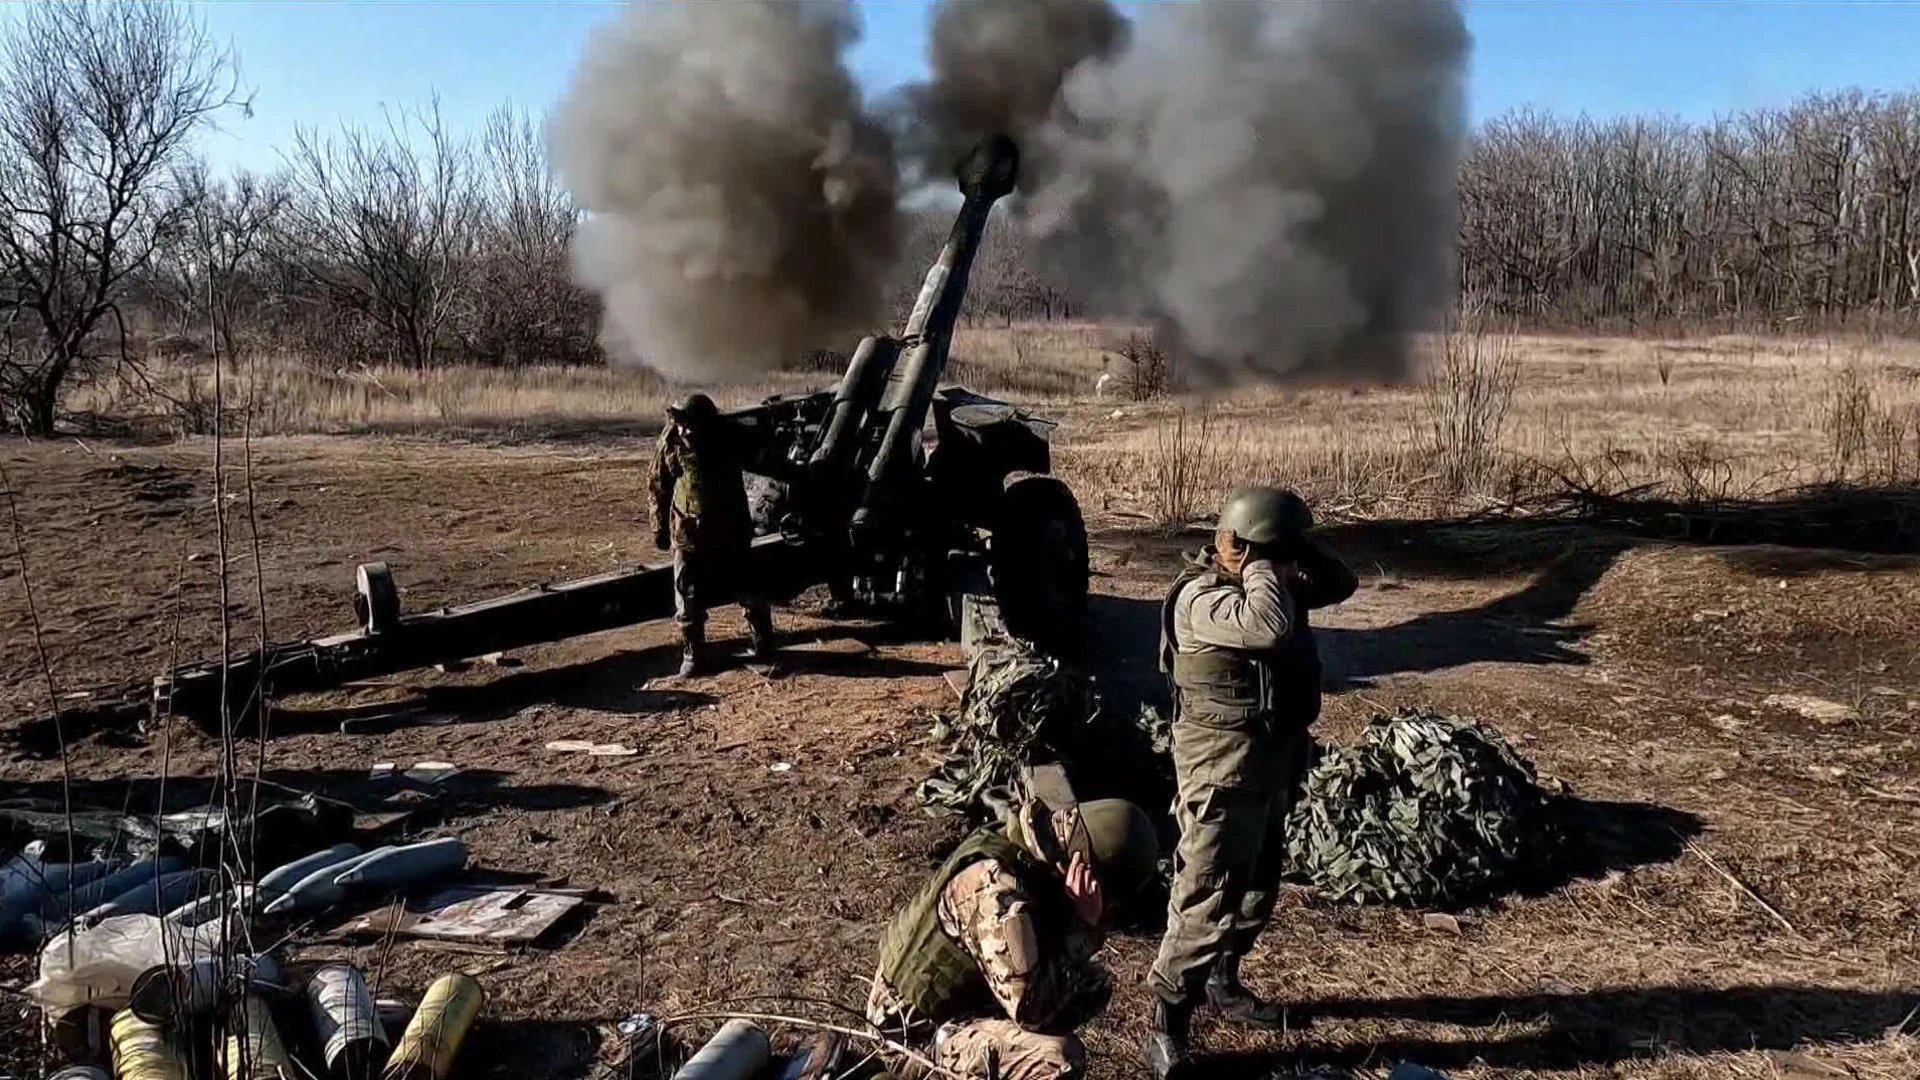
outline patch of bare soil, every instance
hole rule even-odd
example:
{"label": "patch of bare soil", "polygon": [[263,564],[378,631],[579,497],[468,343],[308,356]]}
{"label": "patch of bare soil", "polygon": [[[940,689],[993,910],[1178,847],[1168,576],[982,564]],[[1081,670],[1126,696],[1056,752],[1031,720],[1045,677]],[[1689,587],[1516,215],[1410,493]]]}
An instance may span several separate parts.
{"label": "patch of bare soil", "polygon": [[[1320,621],[1331,686],[1321,738],[1350,738],[1371,711],[1420,702],[1490,720],[1579,795],[1586,842],[1572,872],[1550,887],[1429,924],[1419,912],[1331,906],[1291,891],[1248,968],[1250,982],[1297,1005],[1302,1026],[1259,1036],[1202,1023],[1198,1037],[1228,1077],[1331,1064],[1375,1074],[1404,1057],[1465,1077],[1849,1077],[1906,1080],[1920,1073],[1920,609],[1920,567],[1896,557],[1795,549],[1666,546],[1590,529],[1376,523],[1328,530],[1364,580],[1359,595]],[[829,626],[805,608],[776,615],[792,643],[860,638],[872,648],[793,648],[776,670],[677,680],[670,627],[617,630],[516,654],[520,667],[414,672],[285,704],[262,762],[268,780],[358,801],[378,793],[371,766],[443,759],[461,766],[423,822],[464,837],[483,867],[564,878],[615,897],[551,948],[494,958],[431,949],[305,945],[303,955],[356,958],[386,986],[415,991],[450,967],[478,972],[492,999],[462,1070],[477,1077],[580,1077],[615,1053],[612,1024],[636,1010],[666,1015],[765,994],[859,1006],[882,924],[961,830],[917,806],[911,790],[936,759],[924,714],[946,704],[958,646],[907,640],[881,626]],[[354,563],[389,561],[413,610],[646,559],[641,442],[494,447],[380,439],[271,439],[254,445],[252,519],[241,496],[228,519],[235,641],[257,634],[253,533],[257,523],[268,636],[275,640],[347,627]],[[211,458],[204,442],[146,449],[65,443],[0,447],[17,493],[34,593],[61,692],[136,678],[218,647]],[[1093,656],[1118,692],[1152,693],[1153,612],[1180,544],[1109,524],[1097,530]],[[71,756],[80,798],[136,808],[156,801],[164,762],[173,803],[218,772],[217,747],[179,726],[142,745],[88,739]],[[1120,934],[1107,955],[1121,990],[1088,1037],[1097,1076],[1137,1075],[1152,931]],[[0,573],[0,716],[17,719],[45,705],[12,547]],[[9,795],[57,793],[58,762],[17,755],[3,766]],[[338,725],[398,704],[435,722],[348,736]],[[546,749],[556,739],[621,742],[639,753],[609,758]],[[4,1067],[30,1076],[32,1040],[10,1019]],[[12,957],[0,978],[24,981],[31,963]],[[743,634],[731,613],[714,627],[724,643]]]}

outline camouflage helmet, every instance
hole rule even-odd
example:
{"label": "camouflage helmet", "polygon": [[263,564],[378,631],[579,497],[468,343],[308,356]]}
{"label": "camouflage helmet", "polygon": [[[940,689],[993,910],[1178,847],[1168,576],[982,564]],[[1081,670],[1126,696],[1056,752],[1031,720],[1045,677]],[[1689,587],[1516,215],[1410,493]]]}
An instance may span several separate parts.
{"label": "camouflage helmet", "polygon": [[708,395],[696,392],[680,399],[669,405],[667,410],[670,417],[681,422],[697,423],[712,419],[719,414],[716,405]]}
{"label": "camouflage helmet", "polygon": [[1248,543],[1267,546],[1303,536],[1314,524],[1313,514],[1304,500],[1290,489],[1267,486],[1245,486],[1232,491],[1224,501],[1216,528]]}
{"label": "camouflage helmet", "polygon": [[1159,844],[1155,827],[1146,813],[1136,805],[1124,799],[1110,798],[1080,803],[1078,808],[1084,825],[1092,864],[1104,888],[1116,902],[1136,892],[1158,873]]}

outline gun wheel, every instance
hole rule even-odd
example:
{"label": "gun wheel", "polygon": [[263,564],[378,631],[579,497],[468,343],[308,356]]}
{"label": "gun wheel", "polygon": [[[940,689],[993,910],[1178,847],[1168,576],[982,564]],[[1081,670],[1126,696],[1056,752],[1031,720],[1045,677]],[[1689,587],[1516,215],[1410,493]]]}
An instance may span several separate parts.
{"label": "gun wheel", "polygon": [[994,592],[1009,631],[1045,647],[1069,652],[1087,608],[1089,572],[1088,540],[1082,514],[1070,489],[1055,476],[1017,472],[1006,477],[1000,508],[992,528],[989,563]]}
{"label": "gun wheel", "polygon": [[399,618],[399,594],[388,566],[381,562],[358,565],[356,569],[356,594],[354,598],[355,617],[369,634],[385,633],[397,625]]}

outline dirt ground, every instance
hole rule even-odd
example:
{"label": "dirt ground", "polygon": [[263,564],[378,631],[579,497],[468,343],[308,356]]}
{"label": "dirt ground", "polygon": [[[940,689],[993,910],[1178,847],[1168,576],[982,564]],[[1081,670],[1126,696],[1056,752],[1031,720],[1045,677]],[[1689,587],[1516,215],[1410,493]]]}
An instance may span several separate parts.
{"label": "dirt ground", "polygon": [[[1334,1065],[1377,1076],[1403,1057],[1463,1077],[1724,1077],[1913,1080],[1920,1063],[1920,559],[1817,549],[1666,546],[1584,528],[1379,521],[1330,525],[1326,540],[1360,571],[1362,591],[1322,619],[1331,688],[1320,736],[1350,739],[1370,711],[1420,702],[1490,720],[1584,800],[1587,860],[1561,887],[1466,912],[1452,928],[1411,911],[1330,906],[1291,891],[1247,970],[1251,983],[1294,1004],[1313,1022],[1280,1035],[1249,1035],[1202,1022],[1198,1037],[1225,1077]],[[554,948],[494,959],[424,949],[306,945],[306,957],[351,955],[390,986],[415,992],[451,966],[478,972],[491,998],[462,1070],[467,1076],[579,1077],[615,1053],[612,1024],[632,1013],[693,1014],[723,1001],[832,1017],[820,1001],[859,1006],[883,922],[959,832],[918,807],[911,790],[935,759],[925,717],[948,702],[958,645],[910,641],[873,624],[832,627],[803,603],[776,616],[794,648],[771,676],[743,670],[679,681],[667,625],[618,630],[512,654],[519,667],[415,672],[293,703],[267,745],[267,778],[353,800],[368,795],[371,765],[441,759],[459,765],[438,817],[490,869],[562,876],[615,897]],[[651,558],[641,496],[643,439],[504,443],[289,436],[253,444],[253,499],[270,639],[347,629],[354,564],[388,561],[412,611]],[[41,632],[61,692],[135,678],[218,648],[211,443],[84,444],[4,444]],[[1175,568],[1177,543],[1094,514],[1096,656],[1117,671],[1149,663],[1153,601]],[[113,806],[150,801],[164,768],[176,800],[219,768],[214,745],[179,727],[144,745],[90,739],[71,754],[77,796]],[[1097,1077],[1138,1075],[1152,934],[1117,937],[1106,954],[1120,988],[1107,1014],[1086,1033]],[[0,543],[0,719],[42,712],[46,697],[14,545]],[[256,634],[255,547],[234,443],[227,446],[235,489],[228,541],[236,642]],[[338,717],[409,701],[438,722],[379,734],[339,734]],[[9,794],[57,794],[59,762],[1,750]],[[555,738],[625,742],[637,755],[599,758],[544,749]],[[24,956],[0,966],[8,986],[32,977]],[[743,633],[731,612],[715,624],[726,645]]]}

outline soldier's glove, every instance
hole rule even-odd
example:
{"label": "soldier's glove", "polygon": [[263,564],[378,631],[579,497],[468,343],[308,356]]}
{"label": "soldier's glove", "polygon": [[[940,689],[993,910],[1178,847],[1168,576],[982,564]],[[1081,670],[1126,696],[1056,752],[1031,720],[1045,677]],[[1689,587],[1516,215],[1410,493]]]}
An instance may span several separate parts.
{"label": "soldier's glove", "polygon": [[654,539],[654,544],[656,549],[663,552],[669,550],[670,546],[670,538],[668,530],[664,528],[660,528],[655,530]]}

